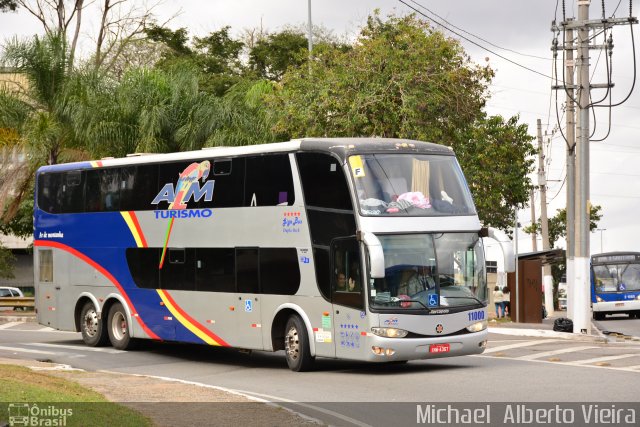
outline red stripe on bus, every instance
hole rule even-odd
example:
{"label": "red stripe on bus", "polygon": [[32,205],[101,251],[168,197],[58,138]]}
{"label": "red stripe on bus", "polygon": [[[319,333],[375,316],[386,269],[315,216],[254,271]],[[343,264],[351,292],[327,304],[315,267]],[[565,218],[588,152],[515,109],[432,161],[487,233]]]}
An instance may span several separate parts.
{"label": "red stripe on bus", "polygon": [[34,240],[34,246],[52,247],[61,249],[81,259],[102,273],[107,279],[113,283],[120,292],[124,298],[131,311],[132,316],[136,318],[143,329],[150,337],[156,340],[160,340],[162,339],[150,329],[147,326],[138,314],[133,304],[127,294],[117,280],[106,269],[84,254],[69,246],[58,242],[52,241]]}
{"label": "red stripe on bus", "polygon": [[131,218],[135,228],[140,238],[142,245],[142,247],[148,247],[148,245],[143,233],[136,215],[134,211],[130,211],[128,212]]}
{"label": "red stripe on bus", "polygon": [[166,297],[175,309],[186,319],[194,326],[211,338],[220,344],[220,346],[224,346],[228,347],[231,346],[215,334],[201,324],[195,320],[180,307],[175,301],[166,289],[162,291]]}

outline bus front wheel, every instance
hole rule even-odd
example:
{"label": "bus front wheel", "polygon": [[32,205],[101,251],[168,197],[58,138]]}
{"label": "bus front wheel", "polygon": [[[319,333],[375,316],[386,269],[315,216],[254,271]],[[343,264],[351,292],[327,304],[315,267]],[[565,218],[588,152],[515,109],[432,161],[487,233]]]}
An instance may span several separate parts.
{"label": "bus front wheel", "polygon": [[288,320],[286,324],[285,331],[284,344],[287,363],[289,367],[292,371],[300,372],[310,370],[313,364],[314,360],[310,353],[309,339],[305,325],[301,318],[297,315],[292,315]]}
{"label": "bus front wheel", "polygon": [[127,319],[126,313],[122,304],[118,302],[116,303],[110,308],[108,318],[108,331],[109,339],[113,347],[120,350],[132,350],[136,341],[130,336],[130,326]]}
{"label": "bus front wheel", "polygon": [[81,311],[80,316],[80,327],[83,340],[86,345],[94,347],[103,346],[107,344],[108,337],[103,319],[98,314],[97,310],[92,302],[86,302]]}

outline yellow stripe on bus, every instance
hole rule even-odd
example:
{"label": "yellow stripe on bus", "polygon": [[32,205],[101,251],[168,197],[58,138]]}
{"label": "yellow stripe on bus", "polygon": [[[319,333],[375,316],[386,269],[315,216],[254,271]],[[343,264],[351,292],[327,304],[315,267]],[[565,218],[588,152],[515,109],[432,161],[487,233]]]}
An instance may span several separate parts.
{"label": "yellow stripe on bus", "polygon": [[126,212],[121,212],[121,216],[122,215],[130,230],[136,242],[138,248],[139,247],[144,247],[141,237],[138,232],[132,219],[130,213],[125,211]]}
{"label": "yellow stripe on bus", "polygon": [[220,344],[207,335],[193,324],[181,314],[165,295],[163,290],[157,290],[157,291],[165,305],[180,323],[197,336],[208,344],[211,345],[219,346]]}

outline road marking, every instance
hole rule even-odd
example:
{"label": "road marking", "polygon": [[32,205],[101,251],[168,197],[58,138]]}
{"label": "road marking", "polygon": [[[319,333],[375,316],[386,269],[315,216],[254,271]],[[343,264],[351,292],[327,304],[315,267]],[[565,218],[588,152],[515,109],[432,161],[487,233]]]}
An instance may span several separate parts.
{"label": "road marking", "polygon": [[621,354],[623,355],[611,356],[607,356],[596,358],[589,359],[570,362],[567,363],[578,364],[587,364],[610,361],[637,356],[639,355],[637,354]]}
{"label": "road marking", "polygon": [[25,348],[8,347],[0,346],[0,350],[5,350],[15,352],[33,353],[51,355],[58,355],[59,353],[52,352],[41,350],[23,349]]}
{"label": "road marking", "polygon": [[[9,332],[51,332],[67,334],[79,334],[78,332],[57,330],[46,326],[36,329],[25,329],[18,327],[7,329],[5,327],[4,331]],[[23,322],[18,322],[21,323],[25,323]]]}
{"label": "road marking", "polygon": [[90,347],[82,345],[68,345],[45,343],[25,343],[25,345],[40,347],[56,348],[76,350],[82,351],[99,352],[111,354],[117,354],[126,353],[126,351],[109,348]]}
{"label": "road marking", "polygon": [[10,322],[0,325],[0,330],[7,329],[20,324],[24,322]]}
{"label": "road marking", "polygon": [[490,348],[485,350],[483,354],[498,352],[511,349],[518,348],[527,347],[536,345],[557,342],[561,340],[532,340],[534,341],[529,341],[512,344],[495,347]]}
{"label": "road marking", "polygon": [[[191,385],[218,390],[241,396],[255,401],[262,402],[269,405],[276,406],[306,419],[311,420],[320,424],[327,424],[322,421],[279,404],[280,402],[293,404],[327,414],[350,423],[356,426],[363,427],[371,427],[370,425],[336,412],[312,405],[299,402],[276,396],[264,394],[248,391],[216,386],[204,383],[179,379],[170,377],[139,374],[126,374],[128,375],[151,378]],[[123,374],[124,372],[104,370],[100,370],[100,372]]]}
{"label": "road marking", "polygon": [[514,359],[521,360],[533,360],[556,355],[575,352],[581,351],[589,349],[594,349],[599,347],[589,346],[576,346],[578,347],[573,347],[556,350],[537,353],[535,353],[523,356],[517,357]]}

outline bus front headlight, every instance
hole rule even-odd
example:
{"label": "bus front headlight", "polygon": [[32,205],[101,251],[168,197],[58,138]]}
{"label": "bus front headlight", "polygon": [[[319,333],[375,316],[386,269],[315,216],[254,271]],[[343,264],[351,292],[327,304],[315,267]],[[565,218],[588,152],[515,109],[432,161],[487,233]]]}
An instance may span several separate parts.
{"label": "bus front headlight", "polygon": [[471,325],[466,328],[469,332],[479,332],[487,328],[487,324],[488,325],[486,320],[482,320],[484,321],[477,322]]}
{"label": "bus front headlight", "polygon": [[382,337],[395,338],[401,338],[407,336],[408,331],[400,329],[394,328],[376,327],[372,327],[371,330],[374,334]]}
{"label": "bus front headlight", "polygon": [[600,296],[596,296],[596,301],[599,302],[604,302],[604,301]]}

